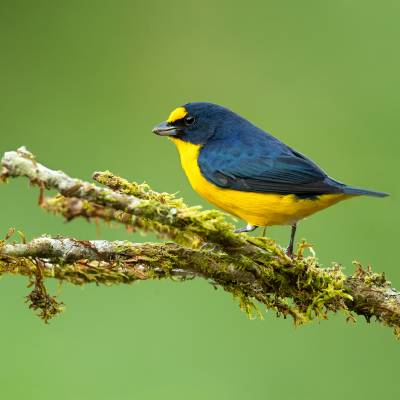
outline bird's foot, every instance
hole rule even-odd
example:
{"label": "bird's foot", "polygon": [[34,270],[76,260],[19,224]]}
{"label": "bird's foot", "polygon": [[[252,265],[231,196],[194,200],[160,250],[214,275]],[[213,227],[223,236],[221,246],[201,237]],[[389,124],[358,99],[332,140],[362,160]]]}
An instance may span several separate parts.
{"label": "bird's foot", "polygon": [[253,231],[256,229],[257,229],[258,226],[250,225],[252,224],[247,224],[246,227],[241,228],[234,231],[236,233],[252,232]]}
{"label": "bird's foot", "polygon": [[285,252],[287,256],[293,260],[294,258],[293,250],[293,246],[288,246]]}
{"label": "bird's foot", "polygon": [[294,223],[291,228],[291,235],[289,244],[286,250],[286,255],[293,260],[294,258],[293,252],[295,235],[297,228],[297,223]]}

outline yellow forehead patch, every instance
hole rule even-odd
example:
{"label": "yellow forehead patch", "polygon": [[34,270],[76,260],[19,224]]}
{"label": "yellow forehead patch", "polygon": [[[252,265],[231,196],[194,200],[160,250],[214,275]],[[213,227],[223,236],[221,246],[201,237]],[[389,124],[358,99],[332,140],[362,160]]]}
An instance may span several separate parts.
{"label": "yellow forehead patch", "polygon": [[185,117],[188,113],[184,107],[179,107],[177,108],[171,112],[167,120],[168,123],[172,123]]}

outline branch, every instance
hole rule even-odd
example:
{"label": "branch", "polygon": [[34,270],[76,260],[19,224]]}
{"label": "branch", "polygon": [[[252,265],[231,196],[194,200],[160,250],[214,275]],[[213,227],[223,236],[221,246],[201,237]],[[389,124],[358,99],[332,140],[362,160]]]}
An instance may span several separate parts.
{"label": "branch", "polygon": [[[83,284],[93,282],[109,284],[126,283],[132,283],[137,280],[176,277],[184,278],[198,276],[217,281],[223,284],[229,281],[234,281],[241,285],[245,285],[254,292],[259,291],[255,277],[251,272],[242,271],[234,269],[232,264],[232,258],[225,254],[202,250],[189,249],[173,243],[162,244],[150,243],[133,243],[126,241],[117,241],[111,242],[103,240],[81,241],[69,238],[53,238],[44,236],[27,243],[15,244],[4,244],[0,249],[0,259],[3,263],[0,271],[14,274],[29,275],[36,266],[29,265],[28,259],[41,259],[45,264],[45,275],[77,284]],[[14,265],[10,260],[17,261]]]}
{"label": "branch", "polygon": [[[246,241],[241,237],[233,233],[233,225],[226,223],[224,214],[216,210],[206,211],[200,211],[198,207],[189,207],[180,200],[171,195],[158,193],[148,190],[147,185],[130,184],[121,178],[116,177],[109,173],[95,173],[93,177],[103,184],[118,190],[103,188],[71,177],[60,171],[52,170],[36,162],[34,156],[23,147],[15,151],[5,152],[2,161],[3,170],[1,176],[4,181],[9,177],[27,177],[32,185],[36,185],[43,189],[55,189],[66,198],[76,198],[84,201],[83,205],[87,206],[92,203],[105,208],[106,214],[110,214],[110,208],[115,216],[111,219],[119,219],[118,215],[123,215],[124,220],[130,218],[129,225],[150,231],[158,232],[164,237],[168,237],[182,244],[200,245],[206,242],[219,244],[231,247],[242,247]],[[70,215],[76,215],[75,209]]]}
{"label": "branch", "polygon": [[[291,315],[297,325],[316,318],[326,318],[329,312],[344,312],[350,320],[356,314],[364,316],[369,321],[372,317],[395,330],[396,336],[400,337],[400,293],[394,289],[384,276],[358,267],[353,275],[345,276],[339,265],[325,269],[319,267],[315,256],[303,257],[307,244],[301,245],[295,259],[291,260],[276,243],[268,239],[232,234],[232,225],[224,221],[223,214],[217,211],[202,211],[197,207],[189,207],[170,194],[153,192],[148,186],[131,183],[108,172],[94,174],[95,181],[108,186],[104,188],[72,178],[59,171],[53,171],[37,163],[32,155],[24,149],[4,154],[1,180],[24,175],[41,188],[40,203],[43,209],[62,215],[68,220],[79,217],[119,222],[132,229],[151,230],[172,239],[177,243],[134,243],[123,241],[84,241],[61,237],[55,238],[44,236],[27,243],[8,243],[10,234],[0,244],[0,274],[24,275],[29,277],[34,288],[28,299],[32,308],[40,310],[40,316],[47,321],[63,308],[54,297],[48,295],[43,282],[46,277],[81,285],[93,282],[97,284],[120,284],[152,279],[172,279],[180,281],[200,277],[232,294],[239,299],[241,307],[251,316],[258,314],[256,301],[283,316]],[[45,188],[56,188],[61,194],[52,198],[45,198],[42,192]]]}

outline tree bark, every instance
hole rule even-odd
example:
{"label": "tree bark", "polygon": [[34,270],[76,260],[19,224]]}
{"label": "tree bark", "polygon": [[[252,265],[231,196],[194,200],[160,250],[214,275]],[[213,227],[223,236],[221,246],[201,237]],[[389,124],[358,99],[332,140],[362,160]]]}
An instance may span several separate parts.
{"label": "tree bark", "polygon": [[[300,324],[316,318],[326,318],[329,312],[344,311],[351,320],[357,314],[365,317],[368,321],[373,317],[383,324],[393,328],[396,336],[400,338],[400,293],[391,287],[385,276],[358,266],[353,275],[346,276],[339,265],[329,268],[320,268],[314,256],[303,257],[308,244],[302,243],[293,259],[287,257],[283,249],[272,240],[233,233],[233,225],[226,222],[224,214],[216,210],[203,211],[198,207],[189,207],[180,199],[166,193],[157,193],[147,186],[129,182],[107,171],[94,173],[94,179],[107,187],[102,187],[70,177],[62,172],[52,170],[38,163],[30,152],[23,148],[13,152],[6,152],[2,160],[1,181],[24,176],[40,188],[39,203],[43,209],[61,215],[68,220],[80,217],[121,223],[130,229],[156,232],[160,236],[172,240],[176,243],[134,243],[123,241],[112,242],[100,240],[87,241],[60,237],[54,238],[43,236],[26,243],[9,243],[11,232],[0,244],[0,274],[24,275],[29,277],[34,288],[28,296],[30,304],[46,322],[63,308],[56,298],[49,295],[43,281],[48,277],[80,285],[89,283],[108,284],[132,283],[138,280],[163,279],[185,280],[200,277],[232,294],[239,299],[241,308],[250,316],[261,315],[257,303],[275,311],[277,315],[292,316],[295,323]],[[59,190],[60,195],[46,199],[43,193],[46,188]]]}

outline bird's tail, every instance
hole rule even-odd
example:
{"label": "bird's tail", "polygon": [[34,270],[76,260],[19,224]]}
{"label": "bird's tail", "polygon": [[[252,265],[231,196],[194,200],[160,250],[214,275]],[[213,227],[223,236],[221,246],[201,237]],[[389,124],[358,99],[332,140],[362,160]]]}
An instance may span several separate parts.
{"label": "bird's tail", "polygon": [[385,197],[389,196],[389,194],[384,192],[380,192],[363,189],[347,186],[346,186],[343,191],[345,194],[354,195],[363,195],[377,197]]}

